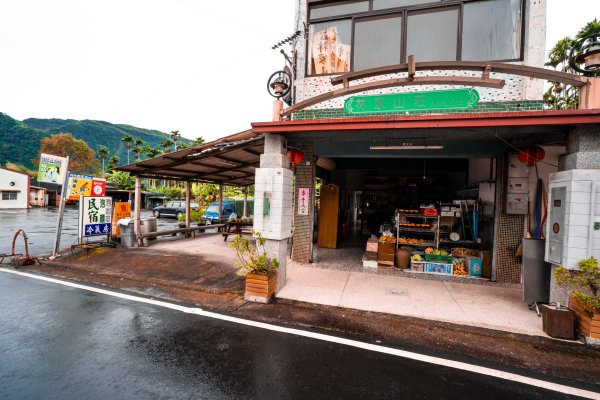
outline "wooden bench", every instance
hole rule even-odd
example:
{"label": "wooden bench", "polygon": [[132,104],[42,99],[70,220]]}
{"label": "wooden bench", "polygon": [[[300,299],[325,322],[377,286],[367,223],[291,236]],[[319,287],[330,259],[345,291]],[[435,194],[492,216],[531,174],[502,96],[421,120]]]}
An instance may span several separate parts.
{"label": "wooden bench", "polygon": [[165,236],[174,235],[178,233],[183,233],[187,236],[191,236],[195,237],[196,232],[204,231],[208,229],[212,229],[215,228],[220,229],[226,226],[223,224],[215,224],[213,225],[198,226],[192,227],[182,228],[178,228],[162,231],[150,232],[141,234],[140,238],[144,247],[148,247],[148,239],[155,238],[161,236]]}

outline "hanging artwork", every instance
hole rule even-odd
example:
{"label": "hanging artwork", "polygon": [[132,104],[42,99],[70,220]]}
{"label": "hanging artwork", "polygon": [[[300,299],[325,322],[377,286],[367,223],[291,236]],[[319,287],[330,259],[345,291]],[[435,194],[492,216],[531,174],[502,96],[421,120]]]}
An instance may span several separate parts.
{"label": "hanging artwork", "polygon": [[314,74],[321,74],[347,72],[350,70],[351,45],[342,43],[336,26],[330,26],[323,30],[315,32],[312,36],[311,48]]}

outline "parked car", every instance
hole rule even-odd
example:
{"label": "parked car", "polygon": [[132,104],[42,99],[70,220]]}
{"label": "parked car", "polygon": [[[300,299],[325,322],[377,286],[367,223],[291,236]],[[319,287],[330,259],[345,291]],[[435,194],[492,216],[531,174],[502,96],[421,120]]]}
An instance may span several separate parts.
{"label": "parked car", "polygon": [[[186,212],[186,202],[184,201],[174,200],[176,201],[170,201],[163,205],[153,208],[153,215],[158,218],[168,216],[177,218]],[[190,209],[194,210],[200,207],[198,203],[192,202],[190,204]]]}
{"label": "parked car", "polygon": [[[234,211],[239,218],[243,215],[243,199],[224,199],[222,206],[222,220],[226,221]],[[209,205],[204,214],[203,219],[206,224],[214,224],[218,223],[219,202],[214,202]],[[247,202],[247,213],[252,215],[254,207],[254,202],[251,198]]]}

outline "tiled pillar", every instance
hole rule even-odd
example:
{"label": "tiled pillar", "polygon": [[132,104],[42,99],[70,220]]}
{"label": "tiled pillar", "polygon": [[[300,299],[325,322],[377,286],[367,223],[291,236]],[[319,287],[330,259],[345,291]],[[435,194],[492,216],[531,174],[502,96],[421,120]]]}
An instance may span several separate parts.
{"label": "tiled pillar", "polygon": [[[286,284],[287,243],[292,231],[292,171],[288,168],[289,160],[286,154],[286,145],[285,138],[279,135],[267,134],[265,138],[264,152],[260,158],[260,168],[256,169],[255,178],[254,223],[254,229],[262,234],[267,241],[265,249],[270,257],[277,258],[279,262],[277,292]],[[264,206],[268,202],[268,209]]]}
{"label": "tiled pillar", "polygon": [[[313,232],[315,188],[315,164],[313,154],[313,143],[303,143],[301,147],[301,151],[303,155],[303,162],[295,166],[295,197],[296,201],[293,219],[294,223],[293,245],[292,252],[292,260],[300,262],[307,263],[311,261],[312,248],[313,244]],[[300,188],[308,188],[310,196],[309,200],[308,215],[299,215],[297,210],[298,206],[297,201]]]}

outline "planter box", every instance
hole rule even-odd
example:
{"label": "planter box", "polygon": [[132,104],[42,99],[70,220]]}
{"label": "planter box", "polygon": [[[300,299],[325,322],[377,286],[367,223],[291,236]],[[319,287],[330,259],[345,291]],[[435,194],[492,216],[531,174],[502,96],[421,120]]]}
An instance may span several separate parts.
{"label": "planter box", "polygon": [[453,266],[450,262],[450,264],[438,263],[434,263],[426,262],[424,266],[424,272],[448,275],[452,275],[453,273]]}
{"label": "planter box", "polygon": [[600,339],[600,313],[592,313],[587,311],[583,309],[575,299],[572,296],[569,300],[569,308],[575,312],[576,316],[576,329],[582,334],[587,337],[595,339]]}
{"label": "planter box", "polygon": [[273,271],[266,275],[250,273],[246,275],[246,280],[244,298],[244,300],[262,303],[269,303],[272,299],[275,293],[277,285],[277,271]]}
{"label": "planter box", "polygon": [[450,256],[446,256],[429,254],[424,254],[424,257],[425,261],[430,262],[446,264],[452,264],[453,260],[453,258],[450,254]]}
{"label": "planter box", "polygon": [[546,305],[542,305],[543,331],[551,337],[572,340],[575,338],[575,331],[574,329],[576,316],[574,312],[566,308],[555,309],[556,307]]}

